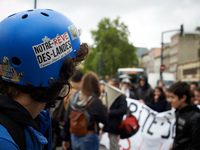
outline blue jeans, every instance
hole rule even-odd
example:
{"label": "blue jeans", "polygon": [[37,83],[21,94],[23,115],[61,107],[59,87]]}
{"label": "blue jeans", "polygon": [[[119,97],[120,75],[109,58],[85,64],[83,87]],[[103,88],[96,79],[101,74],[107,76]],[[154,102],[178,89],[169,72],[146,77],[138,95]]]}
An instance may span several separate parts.
{"label": "blue jeans", "polygon": [[73,134],[71,134],[71,139],[72,149],[75,150],[98,150],[99,148],[99,138],[98,134],[94,133],[90,134],[88,134],[84,136],[80,136]]}

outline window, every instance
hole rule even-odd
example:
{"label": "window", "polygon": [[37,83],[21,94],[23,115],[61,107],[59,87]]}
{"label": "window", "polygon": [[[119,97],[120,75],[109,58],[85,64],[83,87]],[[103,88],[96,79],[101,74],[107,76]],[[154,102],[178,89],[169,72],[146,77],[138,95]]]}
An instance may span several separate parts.
{"label": "window", "polygon": [[183,75],[196,74],[197,72],[197,68],[191,68],[193,69],[189,69],[183,70]]}

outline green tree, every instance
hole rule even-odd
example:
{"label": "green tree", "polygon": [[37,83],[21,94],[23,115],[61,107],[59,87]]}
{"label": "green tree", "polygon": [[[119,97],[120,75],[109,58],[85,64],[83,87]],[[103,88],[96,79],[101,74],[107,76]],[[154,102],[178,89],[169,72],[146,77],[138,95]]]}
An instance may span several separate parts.
{"label": "green tree", "polygon": [[[92,37],[94,40],[94,44],[92,47],[92,49],[84,63],[84,67],[85,67],[89,70],[95,71],[97,74],[105,76],[106,75],[112,76],[112,77],[116,75],[117,71],[118,68],[127,67],[132,67],[137,65],[138,61],[136,53],[136,48],[128,41],[128,37],[130,34],[127,27],[124,23],[120,22],[118,16],[118,18],[112,21],[110,19],[106,18],[102,19],[98,24],[98,28],[97,30],[93,30],[91,31]],[[100,71],[100,59],[104,60],[103,61],[102,67],[103,69],[102,74]]]}

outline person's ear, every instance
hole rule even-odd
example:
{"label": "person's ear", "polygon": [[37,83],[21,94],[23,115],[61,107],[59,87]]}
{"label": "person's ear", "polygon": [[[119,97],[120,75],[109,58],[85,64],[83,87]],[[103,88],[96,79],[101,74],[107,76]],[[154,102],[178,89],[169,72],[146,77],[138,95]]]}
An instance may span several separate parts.
{"label": "person's ear", "polygon": [[187,98],[186,94],[185,96],[184,94],[181,99],[181,100],[185,102]]}

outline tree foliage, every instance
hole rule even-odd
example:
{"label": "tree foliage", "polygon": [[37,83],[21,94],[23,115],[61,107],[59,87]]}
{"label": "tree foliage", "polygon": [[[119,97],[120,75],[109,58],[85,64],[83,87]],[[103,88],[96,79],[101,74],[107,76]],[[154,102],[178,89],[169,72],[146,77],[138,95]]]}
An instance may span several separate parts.
{"label": "tree foliage", "polygon": [[[92,37],[94,40],[94,44],[92,47],[92,49],[84,63],[84,67],[97,73],[97,74],[105,76],[105,75],[114,76],[116,75],[118,67],[119,68],[128,67],[132,67],[138,65],[138,61],[136,53],[136,49],[133,45],[133,44],[129,43],[128,38],[129,34],[130,34],[126,25],[125,24],[120,22],[118,18],[112,21],[107,18],[103,18],[98,24],[98,28],[97,30],[93,30],[91,31]],[[100,59],[103,59],[102,72],[100,70]]]}

